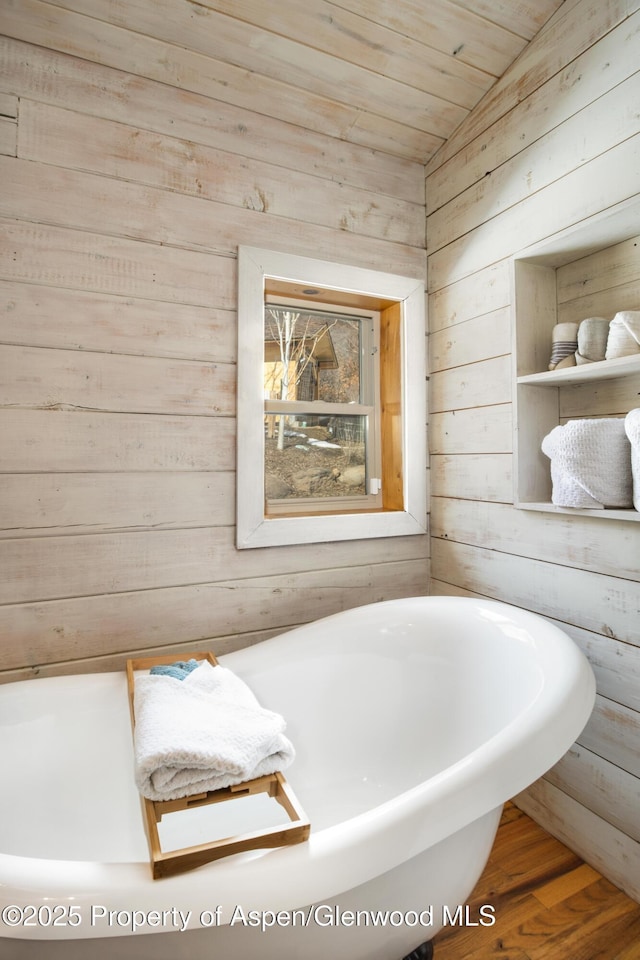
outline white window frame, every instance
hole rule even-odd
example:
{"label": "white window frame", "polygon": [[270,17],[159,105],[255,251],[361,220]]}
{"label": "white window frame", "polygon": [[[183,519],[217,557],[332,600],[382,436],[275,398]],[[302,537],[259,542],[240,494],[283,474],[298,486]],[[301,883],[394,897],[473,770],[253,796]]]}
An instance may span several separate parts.
{"label": "white window frame", "polygon": [[[238,252],[237,478],[236,544],[239,549],[357,539],[425,534],[427,526],[426,363],[425,292],[423,283],[414,278],[248,246],[240,246]],[[264,399],[263,392],[265,283],[268,278],[348,293],[396,301],[401,305],[402,440],[403,509],[277,516],[265,516],[264,459]]]}

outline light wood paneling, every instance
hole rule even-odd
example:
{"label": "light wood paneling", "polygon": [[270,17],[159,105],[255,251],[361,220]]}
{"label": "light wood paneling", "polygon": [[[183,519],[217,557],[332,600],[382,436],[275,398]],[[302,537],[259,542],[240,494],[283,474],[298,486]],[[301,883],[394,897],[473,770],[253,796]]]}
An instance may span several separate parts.
{"label": "light wood paneling", "polygon": [[235,306],[235,260],[228,256],[217,256],[210,253],[92,233],[81,230],[6,219],[0,221],[0,275],[3,279],[167,302],[230,309]]}
{"label": "light wood paneling", "polygon": [[157,416],[126,414],[110,414],[57,410],[7,410],[2,412],[4,441],[3,468],[8,473],[22,473],[119,472],[195,470],[225,471],[233,469],[235,464],[235,424],[230,417]]}
{"label": "light wood paneling", "polygon": [[[614,107],[622,97],[635,102],[640,94],[640,72],[621,84],[567,119],[538,141],[528,150],[520,152],[499,164],[490,174],[454,198],[429,217],[429,243],[434,251],[449,243],[472,225],[489,221],[558,180],[568,176],[584,164],[594,159],[607,150],[612,142],[621,142],[637,134],[640,127],[640,119],[631,112],[619,112]],[[547,104],[551,91],[544,91],[544,99]],[[536,162],[532,165],[530,155],[536,153]],[[623,60],[630,68],[629,60]]]}
{"label": "light wood paneling", "polygon": [[[599,0],[580,0],[576,3],[564,4],[540,32],[538,44],[529,46],[526,56],[520,57],[492,88],[465,123],[448,139],[445,148],[439,151],[426,169],[429,174],[464,147],[483,134],[502,117],[510,113],[515,116],[520,104],[526,111],[529,99],[543,84],[575,62],[578,57],[598,44],[619,24],[623,23],[637,8],[632,0],[610,0],[604,4]],[[580,67],[566,74],[565,88],[581,81]],[[481,151],[481,144],[476,142],[476,148]]]}
{"label": "light wood paneling", "polygon": [[[162,42],[162,49],[171,56],[176,47],[189,52],[185,63],[193,65],[193,52],[213,61],[213,70],[222,61],[258,75],[271,85],[273,93],[284,85],[299,89],[304,98],[312,74],[314,96],[325,98],[328,113],[334,101],[346,102],[351,110],[369,110],[375,102],[378,115],[437,137],[445,138],[466,115],[473,101],[483,95],[482,87],[468,91],[455,90],[451,100],[443,99],[444,87],[431,94],[328,54],[314,45],[295,43],[285,34],[264,30],[255,24],[256,14],[248,21],[220,15],[212,6],[201,4],[200,15],[194,17],[191,5],[173,0],[157,0],[152,6],[145,2],[131,2],[123,12],[107,0],[66,0],[68,7],[75,7],[80,14],[90,16],[94,32],[100,34],[92,52],[92,59],[144,75],[149,70],[151,38]],[[66,22],[72,38],[79,28],[78,17],[60,10],[59,19]],[[133,60],[127,39],[132,36],[146,54],[142,60]],[[68,51],[71,46],[67,34],[56,41]],[[455,86],[456,78],[450,71],[450,80]],[[284,7],[281,18],[286,21],[287,11]],[[156,66],[154,79],[160,79]],[[275,104],[269,112],[279,109]]]}
{"label": "light wood paneling", "polygon": [[0,154],[16,157],[17,152],[17,125],[15,121],[0,116]]}
{"label": "light wood paneling", "polygon": [[477,273],[460,279],[439,289],[429,287],[429,329],[433,336],[437,331],[447,329],[467,320],[475,320],[483,315],[510,306],[510,264],[506,260],[486,267]]}
{"label": "light wood paneling", "polygon": [[[421,246],[424,239],[424,205],[333,182],[318,183],[317,177],[276,164],[244,157],[240,164],[235,154],[187,140],[165,136],[120,123],[94,118],[73,110],[65,110],[23,99],[21,105],[19,157],[26,159],[162,188],[170,192],[220,202],[232,206],[280,217]],[[218,212],[215,231],[210,231],[209,243],[220,233],[220,216]],[[162,164],[153,161],[160,152]],[[196,239],[190,229],[190,241]]]}
{"label": "light wood paneling", "polygon": [[[637,663],[640,646],[640,579],[636,523],[513,509],[510,484],[514,438],[508,434],[512,399],[498,373],[470,381],[470,373],[490,369],[498,356],[510,357],[509,333],[494,320],[507,312],[515,294],[503,277],[513,254],[640,194],[638,116],[628,105],[638,99],[639,2],[576,0],[564,5],[426,167],[432,374],[430,386],[431,413],[432,527],[431,593],[493,597],[531,609],[562,626],[590,658],[598,685],[598,701],[592,719],[571,753],[527,795],[532,815],[548,826],[609,878],[638,897],[638,728]],[[618,309],[637,309],[640,278],[637,236],[620,236],[614,245],[560,267],[549,286],[559,322],[601,314],[610,320]],[[626,384],[579,385],[561,392],[560,419],[621,413],[639,404],[635,377]],[[544,322],[545,306],[530,288],[523,336]],[[530,387],[531,417],[546,398]],[[505,948],[527,953],[524,942],[507,940]],[[544,369],[546,358],[532,358],[536,370]],[[517,428],[524,423],[519,408]]]}
{"label": "light wood paneling", "polygon": [[[233,548],[233,528],[205,527],[93,535],[14,539],[0,541],[1,566],[9,572],[0,589],[0,604],[106,594],[138,590],[150,590],[182,584],[205,583],[221,579],[240,581],[247,577],[257,577],[265,572],[266,556],[259,550],[252,550],[249,557]],[[289,546],[280,548],[268,561],[268,573],[339,566],[339,553],[334,543],[332,552],[322,551],[315,544],[311,551]],[[342,551],[360,558],[359,566],[366,565],[370,552],[366,547],[358,551]],[[415,536],[416,543],[406,548],[409,553],[423,555],[425,543]],[[389,561],[392,556],[392,547],[385,544],[384,560]],[[361,574],[355,568],[353,578]]]}
{"label": "light wood paneling", "polygon": [[[606,208],[636,195],[637,189],[636,172],[640,165],[640,135],[636,134],[574,170],[565,176],[506,210],[498,217],[460,234],[458,238],[429,257],[429,287],[436,288],[482,268],[486,262],[487,245],[491,246],[494,259],[501,259],[538,241],[542,240],[572,224],[576,224]],[[618,175],[613,178],[608,176],[611,169],[615,169]]]}
{"label": "light wood paneling", "polygon": [[525,510],[514,511],[509,504],[497,503],[476,499],[462,499],[440,496],[432,500],[431,527],[433,537],[453,539],[485,549],[496,549],[522,557],[527,557],[635,581],[638,573],[638,535],[634,526],[621,521],[612,521],[604,525],[594,518],[583,523],[580,538],[574,536],[574,521],[572,517],[547,515],[540,517],[534,512]]}
{"label": "light wood paneling", "polygon": [[640,583],[560,565],[550,561],[541,561],[482,547],[472,546],[453,540],[453,533],[450,539],[432,539],[432,568],[437,579],[460,586],[482,595],[506,601],[556,619],[639,646],[638,617],[640,610]]}
{"label": "light wood paneling", "polygon": [[[300,551],[281,549],[269,561],[262,550],[241,561],[233,545],[235,466],[236,256],[239,243],[257,243],[425,278],[423,167],[413,158],[440,145],[441,137],[403,123],[418,107],[418,97],[387,121],[361,107],[290,86],[297,68],[293,59],[282,76],[257,73],[213,54],[190,4],[131,4],[124,24],[117,22],[116,4],[55,5],[35,0],[15,0],[4,7],[0,65],[0,110],[17,128],[16,158],[1,169],[4,182],[0,284],[5,294],[2,411],[7,450],[2,474],[2,557],[11,570],[3,600],[5,679],[41,670],[108,669],[123,652],[175,646],[222,635],[228,647],[277,630],[353,603],[427,589],[428,537],[402,542],[323,545]],[[266,36],[265,29],[212,11],[218,46],[246,54],[248,34]],[[363,67],[352,64],[353,95],[364,97]],[[295,580],[256,585],[265,572]],[[478,72],[470,66],[458,70],[460,84]],[[382,79],[385,101],[398,88]],[[340,597],[335,588],[333,570],[340,570]],[[393,146],[393,156],[371,148]],[[444,115],[463,109],[446,103]]]}
{"label": "light wood paneling", "polygon": [[218,526],[231,526],[234,520],[235,472],[167,472],[117,473],[32,473],[0,474],[0,539],[108,533],[144,528],[154,530]]}
{"label": "light wood paneling", "polygon": [[442,454],[430,456],[431,474],[431,493],[433,497],[451,497],[460,499],[483,500],[511,503],[513,494],[513,484],[511,472],[512,458],[510,454],[473,454],[453,455]]}
{"label": "light wood paneling", "polygon": [[[590,112],[598,109],[598,99],[603,95],[615,98],[615,85],[627,82],[637,84],[633,51],[637,41],[636,32],[638,20],[637,14],[630,22],[625,21],[537,88],[525,100],[522,105],[509,110],[482,132],[478,141],[465,146],[459,154],[438,166],[430,177],[430,212],[452,205],[452,212],[466,210],[466,216],[477,223],[508,205],[515,192],[522,197],[541,185],[540,179],[552,163],[557,169],[571,169],[570,162],[584,162],[588,154],[576,150],[579,143],[595,142],[599,132],[587,129],[586,122]],[[579,126],[580,134],[559,150],[553,150],[553,143],[573,126]],[[533,168],[528,160],[532,151],[537,153],[543,149]],[[495,206],[493,212],[485,207],[488,195]],[[633,122],[629,116],[616,118],[618,123]],[[479,203],[478,210],[472,208],[474,194]],[[550,101],[555,105],[553,111],[548,110]],[[599,117],[597,126],[606,128]],[[615,123],[613,115],[608,122]]]}
{"label": "light wood paneling", "polygon": [[511,346],[511,320],[510,313],[505,307],[465,321],[458,322],[441,330],[432,333],[429,340],[430,369],[432,373],[508,354]]}
{"label": "light wood paneling", "polygon": [[633,839],[640,842],[640,820],[636,801],[636,776],[577,743],[546,776],[546,780],[579,802],[588,809]]}
{"label": "light wood paneling", "polygon": [[[125,654],[115,653],[76,659],[72,661],[62,661],[37,665],[32,667],[24,666],[18,669],[5,671],[3,678],[8,682],[50,676],[63,676],[72,673],[90,673],[120,670],[126,669],[126,659],[150,656],[164,656],[170,648],[165,644],[157,647],[136,647]],[[225,636],[217,636],[209,640],[205,639],[200,643],[220,656],[265,640],[284,631],[278,628],[274,630],[261,630]],[[170,646],[171,654],[177,659],[184,659],[193,652],[193,641],[189,640],[182,644],[172,642]],[[144,634],[138,639],[145,640]]]}
{"label": "light wood paneling", "polygon": [[563,628],[574,640],[589,660],[596,676],[597,688],[601,695],[640,713],[640,647],[629,643],[621,643],[614,637],[593,633],[570,624],[563,624]]}
{"label": "light wood paneling", "polygon": [[171,414],[197,416],[233,416],[235,412],[235,365],[123,356],[85,351],[9,346],[0,347],[0,362],[8,372],[0,389],[0,406],[19,406],[23,408],[91,410],[101,412]]}
{"label": "light wood paneling", "polygon": [[470,452],[480,454],[496,454],[511,453],[512,445],[511,426],[511,406],[507,402],[496,405],[479,408],[471,408],[431,414],[430,419],[430,447],[432,454],[466,454]]}
{"label": "light wood paneling", "polygon": [[[166,302],[124,295],[114,296],[87,290],[78,290],[20,282],[0,281],[0,295],[3,306],[3,341],[12,344],[125,355],[165,357],[204,361],[235,362],[237,353],[235,315],[233,311],[204,306]],[[65,323],[54,322],[61,315]]]}
{"label": "light wood paneling", "polygon": [[[507,16],[502,29],[497,29],[496,15],[484,17],[484,11],[472,13],[460,3],[457,10],[444,0],[435,0],[425,12],[419,4],[401,2],[392,6],[375,0],[345,0],[339,6],[316,0],[312,4],[298,0],[286,10],[266,10],[251,0],[239,4],[234,0],[211,0],[210,7],[251,20],[257,17],[262,27],[284,33],[304,43],[309,41],[309,32],[313,31],[315,43],[326,51],[376,71],[382,64],[397,78],[418,86],[423,71],[437,64],[445,75],[457,67],[460,76],[465,76],[465,65],[471,65],[495,76],[502,72],[521,49],[522,23],[513,24]],[[539,11],[538,27],[554,12],[556,5],[552,0]],[[428,61],[421,41],[427,35],[430,49],[446,56]],[[459,46],[462,34],[466,42],[453,63],[449,54]],[[531,3],[523,16],[532,15]],[[381,47],[385,53],[385,60],[380,59]],[[422,89],[431,89],[427,83]]]}
{"label": "light wood paneling", "polygon": [[573,302],[580,302],[585,297],[592,297],[596,294],[609,295],[609,307],[616,310],[617,293],[621,286],[631,284],[638,285],[640,268],[640,235],[585,257],[578,259],[559,268],[557,274],[557,297],[559,306],[565,309]]}
{"label": "light wood paneling", "polygon": [[[0,86],[22,97],[126,124],[143,131],[150,131],[223,150],[243,158],[268,162],[335,182],[363,186],[384,195],[395,196],[412,202],[423,193],[424,170],[422,165],[334,138],[336,133],[321,134],[309,129],[304,103],[300,104],[298,123],[285,123],[259,112],[260,102],[248,96],[248,109],[166,84],[158,97],[158,83],[48,49],[45,37],[42,47],[0,37]],[[49,83],[52,72],[60,81],[56,84]]]}
{"label": "light wood paneling", "polygon": [[535,3],[521,3],[511,17],[486,15],[448,0],[427,7],[403,0],[390,11],[387,4],[338,6],[328,0],[288,0],[273,7],[254,0],[210,0],[195,6],[185,0],[132,0],[124,9],[110,0],[7,0],[3,14],[3,32],[12,37],[178,88],[328,136],[422,163],[429,159],[521,51],[535,28],[545,22],[560,5],[560,0],[547,0],[534,11]]}
{"label": "light wood paneling", "polygon": [[452,410],[459,410],[508,403],[511,397],[511,357],[506,355],[457,367],[454,371],[445,371],[432,374],[430,386],[430,410],[434,414]]}
{"label": "light wood paneling", "polygon": [[640,736],[640,716],[637,711],[598,696],[591,718],[578,740],[583,746],[631,774],[635,779],[640,778],[640,758],[637,747]]}
{"label": "light wood paneling", "polygon": [[[42,222],[79,231],[115,237],[127,236],[148,243],[150,238],[165,251],[181,253],[187,249],[190,258],[204,258],[206,254],[229,258],[235,255],[238,244],[259,243],[266,247],[279,241],[295,245],[301,254],[327,259],[343,254],[346,259],[348,243],[353,245],[346,232],[315,225],[312,234],[307,223],[292,218],[272,217],[266,209],[254,210],[120,180],[20,160],[0,157],[0,174],[8,188],[0,199],[0,213],[7,218],[22,216],[25,220]],[[419,275],[422,269],[424,256],[420,247],[411,244],[391,244],[378,239],[361,236],[358,245],[358,260],[383,263],[386,258],[388,269],[409,275]],[[93,203],[68,203],[68,196],[92,196]],[[424,234],[420,223],[419,236]]]}
{"label": "light wood paneling", "polygon": [[[223,637],[270,629],[272,633],[360,604],[424,592],[425,562],[421,559],[367,565],[363,550],[359,555],[346,551],[343,559],[353,558],[353,565],[337,566],[342,559],[325,552],[322,569],[280,574],[280,569],[295,566],[295,553],[267,573],[256,564],[241,580],[235,579],[91,596],[86,598],[66,598],[47,603],[37,602],[0,606],[0,624],[5,636],[12,636],[12,645],[3,645],[0,669],[32,676],[50,664],[58,664],[56,673],[84,672],[88,659],[99,658],[101,669],[122,669],[131,651],[186,649],[186,645],[208,641]],[[220,575],[237,571],[220,569]]]}
{"label": "light wood paneling", "polygon": [[16,120],[18,112],[18,97],[14,95],[6,93],[0,93],[0,116]]}

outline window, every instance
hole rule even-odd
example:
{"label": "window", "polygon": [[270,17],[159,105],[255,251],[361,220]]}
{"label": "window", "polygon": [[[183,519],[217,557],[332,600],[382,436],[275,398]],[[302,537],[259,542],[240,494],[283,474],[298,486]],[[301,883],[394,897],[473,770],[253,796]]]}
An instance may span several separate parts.
{"label": "window", "polygon": [[264,314],[265,516],[318,512],[333,513],[382,507],[379,381],[379,341],[380,315],[378,311],[323,303],[321,290],[306,294],[316,302],[297,300],[272,291],[267,284]]}
{"label": "window", "polygon": [[415,279],[249,247],[239,248],[237,515],[237,544],[239,548],[423,533],[426,527],[426,420],[424,286]]}

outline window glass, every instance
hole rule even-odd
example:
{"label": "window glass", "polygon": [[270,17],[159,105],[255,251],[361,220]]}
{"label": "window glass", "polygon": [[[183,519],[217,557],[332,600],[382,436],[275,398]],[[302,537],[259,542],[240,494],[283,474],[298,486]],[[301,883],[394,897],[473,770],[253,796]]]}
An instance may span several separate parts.
{"label": "window glass", "polygon": [[[362,416],[322,416],[302,412],[288,416],[280,415],[267,415],[265,450],[265,494],[268,505],[272,501],[292,501],[302,498],[306,499],[361,498],[367,494],[367,418]],[[283,446],[279,447],[279,425],[285,422]]]}
{"label": "window glass", "polygon": [[377,313],[353,316],[328,305],[319,304],[311,307],[298,303],[275,303],[265,302],[264,349],[265,442],[264,449],[265,514],[310,510],[314,499],[316,511],[339,509],[346,498],[354,508],[375,507],[378,501],[365,499],[370,492],[375,499],[378,490],[369,486],[368,479],[380,472],[378,459],[379,441],[376,408],[377,354],[375,347]]}
{"label": "window glass", "polygon": [[278,306],[267,303],[265,307],[265,399],[278,399],[337,402],[362,402],[361,382],[362,321],[338,314],[324,313],[306,308]]}

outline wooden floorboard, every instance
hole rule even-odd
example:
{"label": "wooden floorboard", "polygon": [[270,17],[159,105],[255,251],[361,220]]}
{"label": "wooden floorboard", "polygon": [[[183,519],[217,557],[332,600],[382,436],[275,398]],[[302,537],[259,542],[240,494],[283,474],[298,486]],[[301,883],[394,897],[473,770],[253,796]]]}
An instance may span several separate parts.
{"label": "wooden floorboard", "polygon": [[489,862],[469,901],[469,918],[479,924],[483,904],[494,908],[495,923],[491,926],[448,926],[434,940],[434,960],[640,960],[640,905],[632,900],[512,804],[505,808]]}

